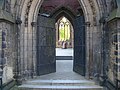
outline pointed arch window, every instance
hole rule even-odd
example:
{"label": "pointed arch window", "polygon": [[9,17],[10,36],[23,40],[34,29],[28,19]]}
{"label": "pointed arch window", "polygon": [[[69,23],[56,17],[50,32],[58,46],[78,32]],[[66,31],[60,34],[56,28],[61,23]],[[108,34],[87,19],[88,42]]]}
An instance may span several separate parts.
{"label": "pointed arch window", "polygon": [[69,41],[70,39],[70,23],[68,19],[64,17],[62,17],[59,23],[59,41]]}

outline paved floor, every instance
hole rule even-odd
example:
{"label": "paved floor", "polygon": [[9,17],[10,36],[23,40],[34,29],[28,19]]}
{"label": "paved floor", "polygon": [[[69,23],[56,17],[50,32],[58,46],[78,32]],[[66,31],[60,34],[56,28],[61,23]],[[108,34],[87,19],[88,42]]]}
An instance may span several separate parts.
{"label": "paved floor", "polygon": [[73,48],[64,49],[60,48],[56,48],[56,56],[73,56]]}
{"label": "paved floor", "polygon": [[[74,72],[73,71],[73,60],[56,60],[56,72],[54,73],[49,74],[38,77],[43,80],[80,80],[85,78],[80,75]],[[73,56],[73,49],[72,48],[64,49],[60,48],[56,48],[56,56]]]}
{"label": "paved floor", "polygon": [[[80,75],[74,72],[73,71],[73,60],[56,60],[56,72],[54,73],[49,74],[40,76],[41,77],[37,77],[41,80],[85,80],[83,79],[85,78]],[[64,49],[60,48],[56,48],[56,56],[73,56],[73,49],[72,48]]]}
{"label": "paved floor", "polygon": [[83,79],[85,78],[80,75],[74,72],[73,71],[73,61],[71,60],[57,60],[56,65],[56,71],[57,72],[46,75],[40,76],[39,79],[44,80],[85,80]]}
{"label": "paved floor", "polygon": [[[28,81],[24,84],[21,86],[20,87],[21,89],[19,90],[39,90],[37,89],[42,90],[54,90],[52,89],[57,90],[84,90],[82,89],[87,90],[102,90],[102,88],[98,86],[96,86],[94,82],[90,80],[90,81],[85,79],[84,77],[74,72],[73,71],[73,60],[56,60],[56,72],[54,73],[49,74],[40,76],[35,79]],[[73,49],[62,49],[58,48],[56,50],[57,52],[57,56],[73,56]]]}
{"label": "paved floor", "polygon": [[71,60],[58,60],[57,63],[57,72],[55,73],[50,74],[41,76],[36,79],[26,81],[23,85],[19,86],[19,89],[22,90],[103,90],[102,87],[101,87],[97,85],[94,84],[96,83],[90,80],[86,80],[85,78],[78,74],[72,71],[73,63],[73,61]]}

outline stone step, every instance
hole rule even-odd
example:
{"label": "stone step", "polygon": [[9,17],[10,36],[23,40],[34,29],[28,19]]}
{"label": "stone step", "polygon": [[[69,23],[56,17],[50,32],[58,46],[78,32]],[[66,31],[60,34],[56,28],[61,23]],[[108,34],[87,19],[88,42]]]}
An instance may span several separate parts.
{"label": "stone step", "polygon": [[48,85],[44,86],[34,85],[21,85],[23,86],[19,86],[19,90],[103,90],[103,88],[99,86],[95,85],[89,86],[85,85],[87,86],[63,86],[65,85],[61,86],[52,86]]}
{"label": "stone step", "polygon": [[64,85],[68,86],[73,85],[74,86],[78,86],[83,85],[81,86],[88,85],[94,85],[96,84],[92,81],[84,80],[35,80],[33,81],[29,81],[25,82],[25,84],[32,85]]}
{"label": "stone step", "polygon": [[33,81],[28,81],[23,84],[24,85],[19,86],[19,90],[103,90],[103,88],[97,85],[94,85],[96,84],[92,81],[84,80],[31,80]]}
{"label": "stone step", "polygon": [[73,60],[73,56],[56,56],[56,60]]}

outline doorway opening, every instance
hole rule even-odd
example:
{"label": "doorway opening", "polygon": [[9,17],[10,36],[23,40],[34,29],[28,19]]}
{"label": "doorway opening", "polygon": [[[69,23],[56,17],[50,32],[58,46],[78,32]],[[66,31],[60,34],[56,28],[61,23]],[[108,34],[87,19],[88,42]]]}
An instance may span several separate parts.
{"label": "doorway opening", "polygon": [[74,37],[73,32],[73,27],[70,21],[64,16],[60,18],[56,23],[56,48],[63,48],[64,49],[69,48],[73,48],[73,35]]}
{"label": "doorway opening", "polygon": [[[73,52],[74,40],[73,42],[74,38],[73,27],[70,21],[64,16],[60,17],[57,21],[55,25],[56,29],[56,72],[60,73],[59,72],[65,73],[67,74],[69,72],[74,73],[73,70]],[[63,68],[64,69],[59,69],[59,67]],[[69,75],[73,76],[72,75],[72,74],[69,73]]]}
{"label": "doorway opening", "polygon": [[[75,5],[79,6],[74,9],[78,11],[74,13],[77,15],[74,15],[73,11],[70,11],[70,10],[66,8],[66,4],[70,4],[72,1],[68,3],[67,0],[64,1],[66,2],[60,2],[62,7],[58,7],[61,9],[54,10],[51,13],[51,9],[55,9],[51,6],[49,6],[50,2],[48,1],[44,1],[40,9],[37,21],[37,43],[37,48],[36,46],[37,52],[37,75],[45,75],[51,73],[56,72],[56,62],[59,62],[59,60],[63,60],[67,59],[68,61],[69,59],[72,61],[73,67],[72,65],[72,70],[76,72],[81,75],[85,76],[85,68],[86,70],[85,63],[85,24],[84,15],[81,8],[77,8],[81,5],[79,5],[77,0],[75,0]],[[61,56],[57,56],[58,53],[62,55]],[[69,6],[73,9],[74,11],[73,6]],[[52,5],[56,4],[60,1],[57,2],[53,4]],[[73,16],[74,16],[74,18],[70,18]],[[69,17],[66,17],[67,15]],[[49,0],[51,1],[53,0]],[[66,16],[64,16],[65,14]],[[68,54],[70,55],[67,55]],[[64,64],[64,61],[63,62]]]}
{"label": "doorway opening", "polygon": [[74,43],[73,39],[74,41],[73,27],[70,21],[64,16],[62,16],[61,18],[60,16],[60,20],[59,18],[55,25],[56,29],[56,60],[72,60],[73,58],[73,48],[74,44],[73,41]]}

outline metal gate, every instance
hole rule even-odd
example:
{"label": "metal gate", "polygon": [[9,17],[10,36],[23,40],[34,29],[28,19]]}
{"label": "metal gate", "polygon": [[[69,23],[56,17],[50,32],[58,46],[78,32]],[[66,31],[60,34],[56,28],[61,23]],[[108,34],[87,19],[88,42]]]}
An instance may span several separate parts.
{"label": "metal gate", "polygon": [[85,76],[85,67],[86,69],[85,64],[85,23],[84,16],[80,16],[76,18],[74,24],[74,63],[73,70],[83,76]]}
{"label": "metal gate", "polygon": [[41,16],[38,16],[38,22],[37,26],[38,24],[37,31],[37,75],[42,75],[51,73],[56,71],[56,66],[55,51],[55,45],[56,47],[55,41],[56,43],[55,37],[56,39],[55,34],[56,34],[55,31],[55,20],[53,19]]}

